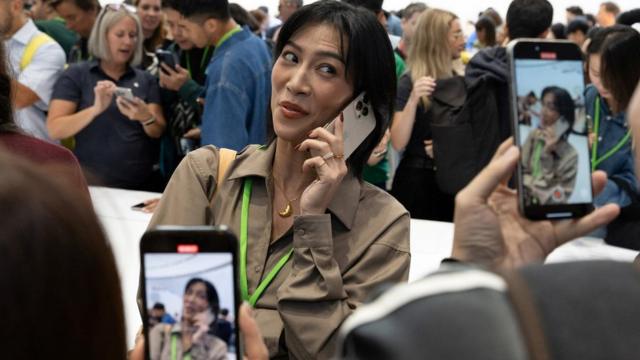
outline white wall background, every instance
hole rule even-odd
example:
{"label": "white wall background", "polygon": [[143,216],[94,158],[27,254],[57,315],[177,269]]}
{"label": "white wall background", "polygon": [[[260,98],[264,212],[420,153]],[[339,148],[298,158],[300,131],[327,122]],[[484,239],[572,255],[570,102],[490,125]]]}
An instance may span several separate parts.
{"label": "white wall background", "polygon": [[[511,1],[507,0],[475,1],[463,0],[423,0],[428,6],[442,8],[454,12],[463,20],[471,20],[475,21],[479,12],[489,7],[493,7],[504,16]],[[551,2],[554,8],[554,22],[564,22],[565,10],[568,6],[576,5],[581,6],[585,12],[592,13],[595,15],[602,0],[552,0]],[[277,12],[278,0],[230,0],[230,2],[236,2],[248,10],[252,10],[262,5],[269,7],[270,14],[274,16]],[[383,7],[387,10],[399,10],[415,0],[385,0]],[[620,6],[623,11],[635,8],[640,7],[640,2],[637,0],[613,0]],[[305,4],[313,2],[316,0],[304,0]]]}

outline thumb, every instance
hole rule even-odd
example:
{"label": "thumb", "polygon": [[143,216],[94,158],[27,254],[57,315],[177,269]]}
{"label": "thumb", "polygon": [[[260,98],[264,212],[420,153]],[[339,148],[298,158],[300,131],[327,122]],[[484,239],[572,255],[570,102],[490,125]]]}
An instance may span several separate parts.
{"label": "thumb", "polygon": [[257,324],[251,314],[251,310],[248,304],[245,303],[241,305],[239,313],[239,328],[244,340],[245,355],[245,359],[252,360],[264,360],[268,359],[268,352]]}
{"label": "thumb", "polygon": [[513,172],[519,158],[520,151],[512,144],[505,152],[495,157],[469,184],[463,191],[465,195],[486,200],[493,192],[499,184],[509,178]]}

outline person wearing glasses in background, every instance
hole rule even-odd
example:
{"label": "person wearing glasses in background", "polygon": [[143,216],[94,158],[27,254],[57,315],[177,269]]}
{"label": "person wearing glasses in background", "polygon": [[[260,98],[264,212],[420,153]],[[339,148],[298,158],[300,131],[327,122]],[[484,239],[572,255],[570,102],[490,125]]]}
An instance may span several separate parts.
{"label": "person wearing glasses in background", "polygon": [[15,123],[27,133],[35,137],[49,141],[53,141],[47,132],[46,123],[46,113],[55,82],[62,72],[65,64],[65,55],[60,45],[47,35],[39,31],[32,20],[25,13],[23,0],[0,0],[0,39],[4,41],[8,56],[9,65],[15,77],[12,81],[12,87],[16,89],[13,104],[15,111]]}
{"label": "person wearing glasses in background", "polygon": [[49,4],[65,22],[66,27],[70,30],[78,34],[78,40],[68,53],[68,63],[73,63],[88,60],[90,57],[88,49],[88,40],[97,16],[100,11],[100,6],[97,0],[50,0]]}
{"label": "person wearing glasses in background", "polygon": [[[94,60],[72,65],[67,69],[56,84],[50,109],[47,124],[51,136],[56,139],[75,137],[75,153],[84,169],[98,178],[88,177],[90,183],[97,183],[105,186],[143,190],[159,190],[152,169],[157,160],[158,148],[157,140],[164,131],[165,122],[160,103],[159,89],[156,78],[136,66],[141,62],[143,36],[140,22],[130,5],[106,5],[100,13],[92,31],[89,43],[89,51]],[[124,95],[120,89],[116,98],[117,87],[126,88]]]}

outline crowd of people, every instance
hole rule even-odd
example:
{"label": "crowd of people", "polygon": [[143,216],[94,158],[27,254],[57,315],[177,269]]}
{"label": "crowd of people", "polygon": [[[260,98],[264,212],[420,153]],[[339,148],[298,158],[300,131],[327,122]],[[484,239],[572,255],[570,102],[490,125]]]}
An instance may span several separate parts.
{"label": "crowd of people", "polygon": [[[468,38],[456,13],[414,2],[398,13],[383,11],[383,0],[325,0],[304,6],[300,0],[280,0],[278,20],[264,9],[246,10],[225,0],[141,0],[130,2],[86,0],[0,0],[0,147],[0,181],[0,252],[2,301],[12,305],[2,335],[6,357],[23,358],[126,359],[122,296],[113,256],[91,206],[86,184],[162,192],[162,198],[147,208],[154,214],[149,225],[226,225],[239,237],[247,238],[245,287],[264,290],[250,306],[244,305],[237,318],[248,358],[333,358],[341,324],[385,284],[407,282],[410,262],[409,218],[454,222],[452,261],[507,269],[540,261],[561,244],[605,226],[638,196],[638,154],[634,154],[633,137],[640,129],[640,20],[637,9],[623,12],[612,2],[603,3],[594,17],[577,7],[566,8],[567,24],[552,25],[554,7],[546,0],[512,0],[504,20],[492,7],[482,12]],[[519,159],[523,158],[526,177],[529,148],[512,145],[507,42],[523,38],[569,38],[584,52],[585,108],[590,120],[589,133],[596,210],[580,219],[531,222],[518,213],[516,193],[507,186]],[[493,125],[480,152],[488,154],[463,190],[453,191],[439,180],[441,148],[432,126],[450,115],[446,104],[480,90],[486,100],[476,115]],[[152,359],[224,358],[228,344],[209,324],[190,333],[181,329],[199,321],[193,313],[171,321],[156,303],[151,316],[158,323],[149,334],[167,346],[151,349]],[[571,96],[559,88],[549,87],[518,102],[526,117],[519,121],[541,125],[529,137],[543,136],[545,123],[566,124],[562,136],[572,131],[575,113]],[[345,157],[344,108],[363,92],[375,121],[374,129],[349,157]],[[207,295],[199,306],[219,317],[217,296],[204,279],[194,279],[185,287],[184,302],[197,288]],[[50,304],[46,325],[36,314],[43,298]],[[234,150],[228,171],[222,171],[223,148]],[[142,339],[130,358],[141,358]],[[43,341],[34,346],[32,328]],[[198,346],[209,335],[214,345]],[[265,279],[265,274],[278,265],[280,270]],[[181,334],[181,341],[171,343],[173,333]],[[34,291],[33,278],[44,286]],[[576,174],[565,174],[569,184]]]}

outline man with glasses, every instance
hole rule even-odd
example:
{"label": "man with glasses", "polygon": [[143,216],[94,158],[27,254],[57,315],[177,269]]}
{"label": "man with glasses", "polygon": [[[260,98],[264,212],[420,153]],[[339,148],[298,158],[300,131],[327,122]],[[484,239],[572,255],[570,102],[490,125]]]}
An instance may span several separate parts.
{"label": "man with glasses", "polygon": [[51,141],[46,128],[46,114],[54,85],[65,65],[65,54],[61,47],[51,38],[37,29],[34,23],[24,12],[24,0],[0,0],[0,37],[3,41],[8,55],[9,65],[14,75],[12,86],[15,90],[13,105],[16,112],[15,118],[17,125],[32,136],[46,140]]}

